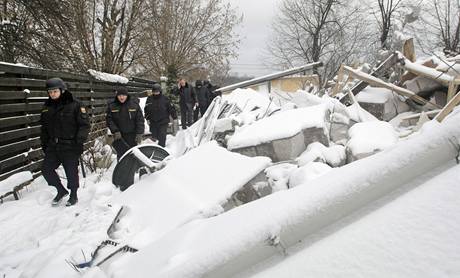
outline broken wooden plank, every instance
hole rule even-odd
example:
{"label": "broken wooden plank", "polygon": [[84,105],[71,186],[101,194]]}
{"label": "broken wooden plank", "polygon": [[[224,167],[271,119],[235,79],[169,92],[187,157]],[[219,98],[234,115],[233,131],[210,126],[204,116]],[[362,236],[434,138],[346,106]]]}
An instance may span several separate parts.
{"label": "broken wooden plank", "polygon": [[342,82],[343,84],[344,75],[343,64],[341,64],[341,65],[338,72],[337,79],[336,83],[333,89],[331,96],[335,96],[336,95],[340,92],[343,87]]}
{"label": "broken wooden plank", "polygon": [[415,114],[402,118],[401,119],[401,126],[409,126],[417,124],[418,121],[422,114],[424,114],[429,117],[428,118],[432,119],[442,110],[440,109],[434,109],[436,110],[428,111],[424,112]]}
{"label": "broken wooden plank", "polygon": [[[384,71],[388,69],[394,65],[398,62],[398,55],[396,52],[391,55],[385,60],[381,63],[378,66],[375,70],[371,71],[370,75],[372,76],[376,76],[381,75]],[[369,85],[364,81],[362,81],[357,84],[351,89],[351,90],[355,96],[357,94],[361,91],[366,87]]]}
{"label": "broken wooden plank", "polygon": [[403,96],[411,99],[420,103],[426,104],[430,104],[436,108],[441,108],[440,106],[432,102],[428,101],[409,90],[402,88],[390,83],[385,82],[378,78],[365,73],[347,66],[344,66],[344,70],[346,71],[355,78],[359,79],[365,82],[370,85],[377,87],[381,87],[386,88],[395,92]]}
{"label": "broken wooden plank", "polygon": [[460,92],[456,94],[447,104],[435,118],[438,122],[442,122],[448,114],[450,114],[454,108],[454,107],[460,103]]}
{"label": "broken wooden plank", "polygon": [[454,81],[450,82],[449,84],[447,96],[447,101],[450,101],[453,97],[457,91],[458,87],[458,83]]}
{"label": "broken wooden plank", "polygon": [[423,65],[419,64],[416,64],[407,59],[408,58],[401,57],[400,61],[400,65],[406,70],[410,72],[419,76],[421,76],[432,79],[446,86],[449,86],[449,83],[454,81],[456,79],[452,76],[444,73],[433,68],[427,67]]}
{"label": "broken wooden plank", "polygon": [[413,38],[407,39],[409,40],[404,41],[403,48],[403,54],[409,61],[414,62],[416,61],[416,58],[414,45]]}

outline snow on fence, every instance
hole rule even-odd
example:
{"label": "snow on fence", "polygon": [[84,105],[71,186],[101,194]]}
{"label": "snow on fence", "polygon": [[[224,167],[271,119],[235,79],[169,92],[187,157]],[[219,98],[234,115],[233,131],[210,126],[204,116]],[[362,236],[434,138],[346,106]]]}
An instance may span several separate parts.
{"label": "snow on fence", "polygon": [[[82,74],[34,68],[0,62],[0,181],[20,171],[32,171],[36,177],[39,173],[43,156],[40,145],[40,113],[43,103],[48,97],[45,88],[45,81],[52,77],[59,77],[63,79],[74,96],[80,100],[85,105],[90,116],[92,126],[89,140],[84,147],[89,145],[92,140],[106,133],[105,112],[107,101],[114,97],[113,87],[120,84],[113,81],[117,79],[103,80],[98,79],[89,73]],[[129,82],[124,84],[135,96],[145,96],[145,90],[149,89],[156,82],[132,77]]]}

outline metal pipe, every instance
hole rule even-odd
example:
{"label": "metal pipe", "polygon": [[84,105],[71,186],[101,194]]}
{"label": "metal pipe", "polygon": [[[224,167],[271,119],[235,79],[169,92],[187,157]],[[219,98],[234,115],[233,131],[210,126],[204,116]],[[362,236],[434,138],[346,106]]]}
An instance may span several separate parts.
{"label": "metal pipe", "polygon": [[322,62],[316,62],[312,63],[298,67],[289,69],[284,71],[278,72],[248,80],[220,88],[219,88],[214,91],[224,92],[233,90],[239,88],[243,88],[247,87],[261,83],[266,82],[286,76],[292,75],[301,72],[305,71],[322,66]]}

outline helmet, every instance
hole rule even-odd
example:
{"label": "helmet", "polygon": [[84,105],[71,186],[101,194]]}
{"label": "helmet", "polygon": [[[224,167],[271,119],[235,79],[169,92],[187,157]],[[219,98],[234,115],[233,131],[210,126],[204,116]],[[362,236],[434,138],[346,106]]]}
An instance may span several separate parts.
{"label": "helmet", "polygon": [[157,83],[153,85],[152,88],[152,92],[160,92],[162,91],[161,86],[161,85]]}
{"label": "helmet", "polygon": [[202,80],[196,80],[195,82],[195,86],[198,87],[199,87],[203,85]]}
{"label": "helmet", "polygon": [[62,91],[66,91],[67,89],[67,87],[63,80],[60,78],[55,77],[55,78],[48,79],[46,82],[46,90],[50,90],[59,88]]}

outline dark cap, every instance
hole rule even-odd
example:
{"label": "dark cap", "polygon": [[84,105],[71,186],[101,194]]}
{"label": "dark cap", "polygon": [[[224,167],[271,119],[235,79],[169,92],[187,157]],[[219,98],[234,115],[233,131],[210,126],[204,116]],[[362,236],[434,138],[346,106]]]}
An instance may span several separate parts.
{"label": "dark cap", "polygon": [[121,95],[128,95],[128,91],[126,87],[120,86],[121,87],[116,87],[114,90],[114,91],[116,94],[116,96]]}
{"label": "dark cap", "polygon": [[162,91],[161,86],[161,85],[157,83],[158,84],[154,84],[152,87],[152,92],[160,92]]}

